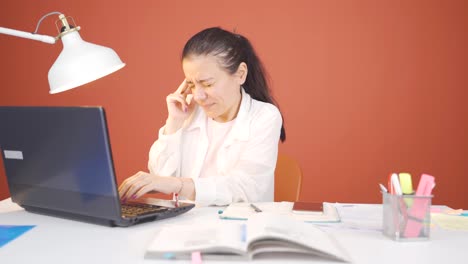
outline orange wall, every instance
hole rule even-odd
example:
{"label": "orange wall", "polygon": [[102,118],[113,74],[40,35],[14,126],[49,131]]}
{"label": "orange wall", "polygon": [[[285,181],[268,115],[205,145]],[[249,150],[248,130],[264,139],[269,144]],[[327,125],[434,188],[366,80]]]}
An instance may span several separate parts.
{"label": "orange wall", "polygon": [[[0,34],[0,105],[101,105],[106,108],[116,169],[119,182],[137,171],[146,169],[148,151],[166,117],[165,96],[176,88],[183,78],[179,57],[185,41],[193,34],[206,27],[217,26],[236,30],[250,38],[269,71],[273,90],[285,117],[288,139],[279,147],[281,151],[296,157],[303,166],[304,178],[301,200],[320,200],[344,202],[381,202],[377,183],[384,183],[389,172],[410,172],[418,178],[424,172],[437,176],[434,203],[468,208],[468,197],[465,190],[468,185],[467,92],[468,77],[467,1],[266,1],[169,1],[165,0],[115,1],[85,1],[81,0],[55,1],[14,0],[2,2],[0,10],[0,26],[29,31],[33,31],[40,16],[52,11],[59,11],[74,17],[85,40],[112,47],[128,65],[123,70],[78,89],[56,95],[48,95],[47,72],[61,50],[61,45],[50,45]],[[43,21],[40,33],[55,35],[54,16]],[[8,196],[3,169],[0,171],[0,196]]]}

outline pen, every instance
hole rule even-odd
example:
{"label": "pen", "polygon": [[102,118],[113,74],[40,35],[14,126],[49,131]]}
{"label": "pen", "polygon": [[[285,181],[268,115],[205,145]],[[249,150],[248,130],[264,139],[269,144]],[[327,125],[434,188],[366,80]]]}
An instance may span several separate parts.
{"label": "pen", "polygon": [[383,193],[387,193],[388,192],[384,185],[379,183],[380,188]]}
{"label": "pen", "polygon": [[393,173],[391,177],[391,182],[393,189],[395,193],[395,194],[400,195],[402,195],[402,192],[399,181],[398,176],[396,173]]}
{"label": "pen", "polygon": [[394,188],[393,187],[391,178],[392,178],[393,173],[390,173],[388,177],[388,192],[391,194],[395,194]]}
{"label": "pen", "polygon": [[251,202],[250,207],[252,207],[255,211],[256,212],[262,212],[262,210],[253,204]]}

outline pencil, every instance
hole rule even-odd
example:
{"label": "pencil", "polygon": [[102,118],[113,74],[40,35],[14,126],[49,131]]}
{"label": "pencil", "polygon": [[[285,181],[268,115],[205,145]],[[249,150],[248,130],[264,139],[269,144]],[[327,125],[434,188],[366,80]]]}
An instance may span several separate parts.
{"label": "pencil", "polygon": [[262,210],[255,205],[251,203],[250,205],[255,211],[256,212],[262,212]]}

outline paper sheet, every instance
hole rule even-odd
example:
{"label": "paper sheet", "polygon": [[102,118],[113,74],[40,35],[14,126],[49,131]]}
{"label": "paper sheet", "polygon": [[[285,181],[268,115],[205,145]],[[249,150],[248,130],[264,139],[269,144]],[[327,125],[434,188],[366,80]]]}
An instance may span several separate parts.
{"label": "paper sheet", "polygon": [[436,224],[442,228],[450,230],[468,231],[468,217],[464,216],[458,216],[445,214],[437,213],[432,213],[431,215],[432,219]]}
{"label": "paper sheet", "polygon": [[340,224],[331,225],[327,225],[327,227],[339,229],[350,229],[358,231],[369,232],[382,232],[382,206],[377,204],[378,205],[364,204],[346,204],[336,203],[334,204],[337,209],[342,220]]}
{"label": "paper sheet", "polygon": [[17,238],[26,232],[35,227],[34,225],[30,226],[26,226],[8,225],[0,225],[0,248],[4,246],[6,244]]}

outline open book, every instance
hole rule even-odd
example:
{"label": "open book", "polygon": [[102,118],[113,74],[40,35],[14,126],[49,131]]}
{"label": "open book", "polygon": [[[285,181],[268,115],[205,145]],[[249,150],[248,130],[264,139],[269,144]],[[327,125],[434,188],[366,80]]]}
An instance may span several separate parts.
{"label": "open book", "polygon": [[145,258],[174,259],[190,259],[191,253],[197,251],[201,252],[203,259],[251,259],[255,257],[273,257],[278,258],[285,257],[324,258],[337,261],[350,262],[348,255],[331,235],[314,225],[305,223],[284,215],[271,214],[262,212],[250,217],[246,222],[240,221],[220,221],[203,226],[191,225],[167,225],[162,228],[147,248]]}
{"label": "open book", "polygon": [[[341,220],[337,210],[334,204],[325,202],[323,204],[323,212],[318,212],[296,213],[292,210],[294,202],[261,202],[254,204],[257,208],[264,212],[286,215],[295,219],[306,222],[315,223],[329,223],[340,222]],[[250,205],[249,203],[232,203],[218,216],[223,219],[240,220],[246,220],[257,213]]]}

